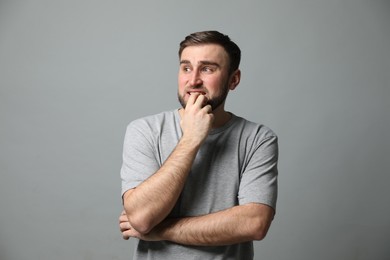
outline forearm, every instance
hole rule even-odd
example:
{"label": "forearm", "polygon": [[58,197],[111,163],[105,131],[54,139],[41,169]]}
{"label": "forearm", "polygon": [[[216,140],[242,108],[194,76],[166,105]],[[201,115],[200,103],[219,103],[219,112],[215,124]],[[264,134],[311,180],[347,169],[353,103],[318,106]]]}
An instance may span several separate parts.
{"label": "forearm", "polygon": [[181,139],[177,146],[159,170],[136,188],[125,193],[123,198],[124,200],[124,207],[131,224],[135,229],[142,233],[147,233],[156,225],[162,221],[167,216],[174,206],[181,192],[197,152],[199,146],[188,142],[186,139]]}
{"label": "forearm", "polygon": [[214,246],[234,244],[254,240],[260,240],[264,238],[272,221],[274,213],[273,209],[268,206],[260,204],[249,204],[247,205],[237,206],[226,210],[202,216],[174,219],[167,219],[158,226],[156,231],[161,240],[166,240],[181,244],[189,245],[208,246]]}
{"label": "forearm", "polygon": [[212,109],[210,105],[203,106],[207,98],[202,95],[195,94],[190,96],[185,109],[179,111],[181,118],[180,124],[183,135],[179,142],[171,154],[158,171],[135,188],[125,193],[123,197],[124,201],[124,207],[131,226],[137,231],[142,234],[146,234],[154,227],[167,217],[174,206],[183,188],[190,170],[200,146],[206,138],[211,128],[214,117],[211,111]]}

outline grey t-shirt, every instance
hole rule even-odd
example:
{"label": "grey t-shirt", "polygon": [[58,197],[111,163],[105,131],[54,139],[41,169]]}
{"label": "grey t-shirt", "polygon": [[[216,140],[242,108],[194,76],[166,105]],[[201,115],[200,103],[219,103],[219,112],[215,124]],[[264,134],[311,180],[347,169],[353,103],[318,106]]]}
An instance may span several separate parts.
{"label": "grey t-shirt", "polygon": [[[277,197],[277,171],[278,147],[276,135],[266,126],[254,123],[232,114],[230,121],[221,128],[212,129],[205,141],[198,152],[183,190],[174,208],[170,214],[170,217],[198,216],[226,209],[238,205],[250,203],[262,203],[275,208]],[[136,187],[146,179],[157,171],[172,152],[182,135],[178,110],[174,110],[135,120],[128,125],[125,137],[123,152],[123,162],[121,170],[122,186],[122,194],[128,190]],[[225,246],[186,246],[173,243],[167,241],[151,242],[139,240],[137,246],[134,259],[188,259],[214,260],[223,259],[253,259],[253,243],[249,242]]]}

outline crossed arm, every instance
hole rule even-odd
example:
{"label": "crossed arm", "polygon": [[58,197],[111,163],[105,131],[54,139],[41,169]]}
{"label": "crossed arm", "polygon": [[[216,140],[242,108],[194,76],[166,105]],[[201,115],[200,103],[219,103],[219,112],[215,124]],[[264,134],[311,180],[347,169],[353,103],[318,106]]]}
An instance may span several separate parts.
{"label": "crossed arm", "polygon": [[244,205],[236,206],[229,209],[206,215],[196,217],[176,218],[168,218],[164,220],[148,233],[143,234],[134,229],[129,222],[125,212],[119,217],[120,227],[124,239],[128,239],[132,237],[150,241],[156,241],[165,240],[185,245],[210,246],[215,246],[232,244],[255,240],[260,240],[264,238],[272,221],[274,214],[274,210],[269,206],[262,204],[251,203]]}
{"label": "crossed arm", "polygon": [[202,106],[204,96],[191,96],[182,115],[181,125],[183,132],[183,136],[174,150],[158,171],[137,187],[126,192],[123,196],[124,210],[119,219],[121,231],[124,239],[135,237],[143,240],[156,241],[165,240],[188,245],[224,245],[263,239],[266,234],[274,216],[274,210],[265,204],[252,203],[237,206],[218,212],[202,216],[181,218],[166,218],[174,206],[183,188],[198,150],[210,130],[213,120],[210,106]]}

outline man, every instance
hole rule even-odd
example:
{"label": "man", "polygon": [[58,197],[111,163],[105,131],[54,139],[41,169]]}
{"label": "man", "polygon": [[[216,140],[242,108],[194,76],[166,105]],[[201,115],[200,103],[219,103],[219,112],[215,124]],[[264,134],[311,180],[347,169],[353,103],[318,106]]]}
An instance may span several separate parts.
{"label": "man", "polygon": [[277,164],[278,154],[277,137],[271,130],[263,125],[252,123],[225,110],[225,101],[229,91],[235,89],[240,81],[240,49],[229,37],[216,31],[206,31],[191,34],[181,42],[179,51],[180,65],[178,76],[178,97],[182,108],[139,119],[130,123],[126,131],[121,172],[124,211],[119,219],[121,232],[125,240],[132,237],[139,238],[134,257],[138,259],[253,259],[253,240],[260,240],[264,238],[273,219],[277,193]]}

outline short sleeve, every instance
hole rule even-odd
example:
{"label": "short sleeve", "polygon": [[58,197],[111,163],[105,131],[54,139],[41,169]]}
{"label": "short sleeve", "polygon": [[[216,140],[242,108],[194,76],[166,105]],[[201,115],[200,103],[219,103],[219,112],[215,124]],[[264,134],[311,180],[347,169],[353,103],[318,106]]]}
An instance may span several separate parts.
{"label": "short sleeve", "polygon": [[278,157],[278,140],[276,135],[268,135],[256,144],[251,152],[242,175],[238,194],[239,204],[256,203],[260,203],[268,205],[275,209],[276,208],[277,194],[277,187],[278,189],[277,181],[278,171],[277,167]]}
{"label": "short sleeve", "polygon": [[153,137],[153,133],[149,126],[144,121],[137,120],[129,124],[126,131],[123,148],[123,161],[120,173],[122,182],[122,187],[121,192],[122,196],[128,190],[136,187],[137,186],[158,170],[159,166],[158,160],[156,159]]}

